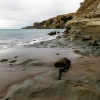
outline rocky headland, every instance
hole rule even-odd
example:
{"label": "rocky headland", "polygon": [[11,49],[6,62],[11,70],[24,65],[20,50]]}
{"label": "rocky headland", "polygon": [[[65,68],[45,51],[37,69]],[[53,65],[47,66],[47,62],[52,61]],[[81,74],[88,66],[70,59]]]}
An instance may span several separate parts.
{"label": "rocky headland", "polygon": [[64,34],[59,36],[55,39],[50,41],[39,43],[38,44],[44,47],[65,47],[74,49],[75,52],[80,53],[80,52],[83,53],[90,55],[96,56],[100,56],[100,1],[98,0],[93,0],[95,1],[89,0],[85,0],[82,4],[81,2],[81,6],[74,15],[72,20],[71,20],[67,22],[66,21],[65,27],[66,25],[66,31],[63,33]]}
{"label": "rocky headland", "polygon": [[28,26],[21,29],[58,29],[56,28],[61,29],[65,28],[65,23],[70,20],[74,18],[73,17],[74,13],[69,13],[71,14],[58,15],[57,17],[51,18],[47,20],[41,21],[43,22],[36,22],[32,25],[34,26]]}
{"label": "rocky headland", "polygon": [[81,6],[76,13],[73,19],[74,20],[72,20],[67,23],[66,24],[66,28],[69,27],[70,27],[70,30],[66,30],[65,37],[67,37],[68,40],[68,37],[72,44],[73,42],[77,48],[81,51],[87,53],[92,54],[96,56],[96,55],[100,56],[100,1],[98,0],[85,0],[82,4],[81,2]]}

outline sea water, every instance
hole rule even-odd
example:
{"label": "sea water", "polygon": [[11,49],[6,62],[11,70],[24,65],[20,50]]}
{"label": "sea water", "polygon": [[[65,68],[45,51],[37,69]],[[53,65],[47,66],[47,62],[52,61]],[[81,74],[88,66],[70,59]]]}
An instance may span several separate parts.
{"label": "sea water", "polygon": [[52,31],[57,31],[62,32],[66,29],[0,29],[0,50],[3,49],[10,48],[16,45],[19,45],[32,44],[37,42],[50,40],[55,38],[57,36],[51,36],[47,35],[48,33]]}

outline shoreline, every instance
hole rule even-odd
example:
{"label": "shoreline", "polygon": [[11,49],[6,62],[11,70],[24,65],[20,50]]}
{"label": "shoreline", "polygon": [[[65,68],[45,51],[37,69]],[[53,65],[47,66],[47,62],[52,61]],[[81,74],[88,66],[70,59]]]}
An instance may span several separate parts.
{"label": "shoreline", "polygon": [[[39,64],[39,61],[41,66],[41,62],[44,62],[44,65],[42,65],[44,69],[43,70],[47,69],[46,68],[48,69],[47,65],[48,66],[54,69],[53,63],[58,59],[64,56],[65,56],[63,52],[63,51],[66,52],[66,50],[62,48],[52,48],[54,49],[46,48],[38,48],[30,47],[18,46],[14,48],[5,49],[7,50],[1,50],[3,51],[0,55],[1,55],[0,58],[0,60],[4,59],[8,59],[8,61],[6,62],[0,62],[0,70],[1,68],[0,72],[1,71],[0,75],[1,73],[0,77],[1,75],[0,80],[1,80],[0,83],[1,81],[0,87],[2,87],[0,91],[1,91],[0,95],[2,92],[3,91],[6,89],[2,90],[3,88],[3,84],[5,89],[5,87],[9,87],[13,84],[17,83],[21,80],[27,79],[27,77],[33,76],[34,78],[34,72],[35,74],[34,70],[32,74],[31,70],[32,72],[32,68],[28,67],[30,68],[24,68],[17,64],[21,64],[20,63],[25,61],[29,59],[33,59],[33,60],[35,59]],[[17,60],[14,64],[13,62],[11,66],[9,62],[15,60],[15,59]],[[78,55],[73,53],[72,55],[77,57]],[[7,80],[11,82],[11,83],[8,82],[7,84]],[[42,55],[46,53],[48,55]],[[21,74],[22,78],[18,76],[20,76]],[[60,53],[59,54],[59,55],[56,54]],[[17,56],[17,58],[14,57]],[[37,65],[38,67],[40,66],[38,65]],[[51,54],[48,53],[50,52]],[[46,58],[49,57],[48,59]],[[73,58],[72,56],[71,58]],[[35,65],[34,67],[36,67]],[[38,73],[37,71],[36,73]],[[27,72],[28,71],[30,72]],[[39,72],[40,74],[40,71]],[[28,74],[25,74],[26,73]],[[4,79],[6,80],[3,80]]]}
{"label": "shoreline", "polygon": [[54,35],[56,36],[51,36],[47,35],[49,32],[54,31],[58,32],[58,31],[62,33],[65,29],[37,29],[31,30],[33,29],[28,30],[30,29],[26,30],[25,28],[25,30],[19,29],[11,30],[13,29],[8,29],[6,30],[1,30],[0,33],[1,31],[0,44],[0,50],[11,48],[12,48],[18,45],[27,45],[36,43],[41,42],[45,40],[47,40],[45,41],[51,40],[56,38],[58,34]]}
{"label": "shoreline", "polygon": [[[58,16],[50,19],[35,23],[31,26],[23,27],[28,29],[37,28],[36,30],[14,30],[16,31],[8,30],[0,30],[1,34],[0,42],[1,44],[0,48],[7,46],[13,47],[5,50],[0,50],[0,100],[100,100],[100,0],[84,0],[80,5],[79,9],[74,13],[67,14],[61,15],[56,15]],[[54,28],[65,28],[66,30],[60,34],[61,32]],[[43,30],[46,28],[52,28],[51,30]],[[49,41],[47,37],[53,38]],[[37,43],[37,38],[41,40]],[[24,45],[15,45],[19,43]],[[41,39],[38,37],[46,37]],[[38,28],[43,28],[43,29],[39,30]],[[61,69],[62,66],[65,69]],[[59,36],[56,37],[55,34]],[[49,36],[54,36],[55,38]],[[49,37],[46,33],[48,33]],[[6,36],[6,41],[5,39]]]}
{"label": "shoreline", "polygon": [[[15,83],[19,83],[21,79],[22,81],[27,80],[27,76],[29,78],[30,76],[33,80],[34,77],[40,73],[44,73],[47,70],[56,70],[56,73],[58,73],[58,72],[55,68],[53,64],[54,64],[54,62],[63,57],[66,57],[71,60],[72,63],[70,71],[63,74],[63,76],[62,80],[69,80],[71,78],[84,77],[87,72],[92,73],[93,73],[92,70],[98,71],[98,67],[95,69],[93,65],[97,63],[99,63],[95,66],[98,66],[100,65],[99,61],[100,57],[89,57],[87,56],[74,53],[72,50],[67,50],[69,49],[59,47],[57,48],[38,48],[31,46],[33,47],[20,46],[16,46],[18,47],[11,48],[4,51],[0,54],[0,60],[3,59],[9,59],[7,60],[9,61],[0,63],[1,75],[0,80],[2,80],[0,84],[1,90],[1,92],[5,90],[5,87],[9,87],[8,91]],[[9,62],[14,60],[17,60],[11,65],[10,65],[11,63]],[[55,76],[52,78],[54,78],[53,81],[56,81]],[[87,66],[89,68],[87,68],[83,66]],[[59,74],[56,74],[56,78],[58,75]],[[17,58],[14,57],[17,56]],[[2,94],[1,95],[2,97]],[[4,96],[3,97],[4,99]]]}

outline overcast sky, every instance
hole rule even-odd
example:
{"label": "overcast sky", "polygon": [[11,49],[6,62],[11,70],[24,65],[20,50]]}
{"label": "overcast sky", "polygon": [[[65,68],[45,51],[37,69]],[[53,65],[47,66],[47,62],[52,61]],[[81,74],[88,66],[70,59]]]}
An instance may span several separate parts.
{"label": "overcast sky", "polygon": [[82,2],[85,0],[0,0],[0,29],[5,28],[19,28],[30,25],[33,25],[34,22],[42,21],[52,17],[54,17],[61,14],[65,14],[69,13],[74,12],[79,8],[80,4],[80,2]]}

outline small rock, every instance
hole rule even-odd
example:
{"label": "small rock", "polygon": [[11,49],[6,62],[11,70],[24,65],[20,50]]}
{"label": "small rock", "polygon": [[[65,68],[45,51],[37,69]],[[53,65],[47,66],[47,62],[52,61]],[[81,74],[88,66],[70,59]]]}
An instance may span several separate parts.
{"label": "small rock", "polygon": [[79,58],[83,58],[85,57],[81,57]]}
{"label": "small rock", "polygon": [[49,33],[47,34],[50,35],[53,36],[51,35],[56,35],[56,31],[53,31]]}
{"label": "small rock", "polygon": [[27,69],[23,69],[20,71],[25,71]]}
{"label": "small rock", "polygon": [[91,45],[94,46],[98,46],[100,45],[96,42],[98,41],[93,41],[95,42]]}
{"label": "small rock", "polygon": [[7,59],[2,59],[0,62],[7,62],[9,60]]}
{"label": "small rock", "polygon": [[5,100],[9,100],[11,98],[5,98],[7,99],[3,99]]}
{"label": "small rock", "polygon": [[55,55],[60,55],[58,53]]}
{"label": "small rock", "polygon": [[83,37],[82,41],[85,41],[92,40],[92,37],[90,36],[85,36],[87,37]]}
{"label": "small rock", "polygon": [[57,36],[56,39],[60,39],[61,37],[62,36]]}
{"label": "small rock", "polygon": [[60,33],[58,30],[57,33]]}
{"label": "small rock", "polygon": [[8,63],[13,63],[17,61],[18,60],[13,60]]}
{"label": "small rock", "polygon": [[14,57],[17,58],[17,56]]}

